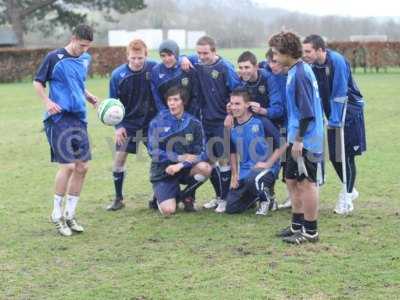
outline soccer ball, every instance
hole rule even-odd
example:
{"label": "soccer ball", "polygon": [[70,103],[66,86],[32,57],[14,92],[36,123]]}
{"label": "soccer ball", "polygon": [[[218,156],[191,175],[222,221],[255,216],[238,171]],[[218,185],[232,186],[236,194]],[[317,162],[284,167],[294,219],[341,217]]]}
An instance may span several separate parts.
{"label": "soccer ball", "polygon": [[98,117],[102,123],[103,123],[107,125],[112,126],[116,125],[120,123],[124,117],[125,111],[125,109],[123,105],[118,99],[110,98],[102,101],[98,108]]}

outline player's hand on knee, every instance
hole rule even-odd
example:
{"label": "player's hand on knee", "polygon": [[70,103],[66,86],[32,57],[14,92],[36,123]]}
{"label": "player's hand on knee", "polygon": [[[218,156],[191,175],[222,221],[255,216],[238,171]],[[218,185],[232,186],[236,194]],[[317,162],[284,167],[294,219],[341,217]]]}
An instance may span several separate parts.
{"label": "player's hand on knee", "polygon": [[121,145],[124,144],[127,138],[127,133],[125,128],[121,127],[122,128],[118,128],[115,132],[115,138],[117,145]]}
{"label": "player's hand on knee", "polygon": [[194,162],[196,161],[198,157],[196,156],[198,155],[190,154],[185,154],[183,157],[183,161]]}
{"label": "player's hand on knee", "polygon": [[232,176],[230,184],[230,188],[233,189],[237,189],[239,186],[239,184],[237,176]]}
{"label": "player's hand on knee", "polygon": [[177,163],[179,164],[174,164],[167,167],[165,171],[167,174],[172,176],[173,175],[177,173],[183,168],[183,164],[181,163]]}

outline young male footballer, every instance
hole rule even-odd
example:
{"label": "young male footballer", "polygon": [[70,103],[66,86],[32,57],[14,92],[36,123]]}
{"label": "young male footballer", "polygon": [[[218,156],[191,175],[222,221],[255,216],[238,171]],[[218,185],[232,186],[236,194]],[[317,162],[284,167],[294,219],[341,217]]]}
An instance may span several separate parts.
{"label": "young male footballer", "polygon": [[120,100],[125,108],[125,115],[122,121],[115,128],[116,153],[113,165],[113,175],[115,191],[115,197],[113,201],[106,209],[110,211],[115,211],[124,207],[123,186],[124,180],[126,176],[125,165],[129,153],[136,154],[139,150],[139,145],[141,141],[146,145],[147,134],[150,121],[156,115],[156,109],[152,92],[151,91],[151,72],[156,62],[147,59],[148,52],[146,44],[141,39],[134,39],[127,46],[127,62],[117,67],[112,73],[110,81],[109,94],[110,98],[115,98]]}
{"label": "young male footballer", "polygon": [[[340,193],[334,212],[338,214],[345,214],[350,213],[353,209],[353,202],[359,195],[358,191],[354,188],[356,177],[356,167],[355,156],[361,155],[366,149],[366,141],[363,106],[364,108],[364,101],[359,89],[353,78],[350,66],[345,57],[335,51],[326,48],[325,42],[321,36],[314,34],[306,37],[303,41],[303,50],[304,58],[307,62],[312,64],[312,68],[317,79],[325,115],[328,120],[328,127],[327,134],[328,138],[329,156],[331,162],[340,180],[345,183]],[[343,141],[344,154],[341,150],[342,142],[340,134],[341,129],[344,133]],[[346,162],[343,167],[342,161]]]}
{"label": "young male footballer", "polygon": [[[183,202],[185,211],[195,211],[195,190],[207,179],[211,172],[211,167],[207,162],[204,135],[202,126],[200,121],[189,113],[185,112],[185,107],[188,102],[185,90],[179,87],[171,87],[165,94],[166,102],[168,109],[160,111],[155,118],[151,121],[149,131],[149,152],[152,159],[150,173],[153,186],[154,195],[161,213],[166,216],[172,215],[176,211],[178,202]],[[186,188],[182,191],[180,189],[180,184],[185,184]]]}
{"label": "young male footballer", "polygon": [[[93,41],[93,29],[86,25],[79,25],[73,31],[71,39],[67,46],[52,51],[47,54],[37,71],[33,84],[36,91],[45,106],[44,125],[51,152],[51,161],[58,163],[58,170],[55,177],[55,191],[51,218],[59,233],[64,236],[71,236],[72,232],[84,232],[83,228],[76,220],[76,209],[86,174],[88,170],[88,162],[91,158],[91,154],[87,129],[86,100],[97,108],[97,98],[86,89],[85,82],[91,58],[87,52]],[[47,82],[49,86],[49,95],[46,91]]]}
{"label": "young male footballer", "polygon": [[269,44],[277,60],[280,64],[289,68],[286,86],[287,116],[288,120],[287,141],[289,145],[286,156],[286,181],[292,202],[292,223],[278,234],[287,243],[300,244],[306,242],[315,242],[319,240],[319,235],[317,226],[319,194],[317,184],[318,180],[317,176],[323,156],[323,122],[322,107],[318,91],[318,85],[311,67],[301,60],[302,54],[302,46],[298,36],[290,32],[282,32],[271,37]]}

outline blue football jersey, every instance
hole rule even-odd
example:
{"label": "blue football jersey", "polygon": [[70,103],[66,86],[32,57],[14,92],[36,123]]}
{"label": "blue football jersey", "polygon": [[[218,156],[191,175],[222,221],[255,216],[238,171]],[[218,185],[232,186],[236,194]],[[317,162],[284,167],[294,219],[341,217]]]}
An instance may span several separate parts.
{"label": "blue football jersey", "polygon": [[[150,123],[148,134],[149,141],[148,144],[148,150],[152,160],[151,167],[151,180],[154,181],[168,177],[164,170],[167,166],[178,162],[178,156],[185,154],[193,154],[198,156],[196,162],[207,160],[206,148],[204,132],[201,122],[189,113],[184,112],[183,116],[179,119],[172,115],[168,109],[166,109],[159,112],[156,116]],[[187,168],[191,167],[193,163],[184,162],[184,167]]]}
{"label": "blue football jersey", "polygon": [[278,86],[279,92],[279,96],[281,100],[282,104],[283,111],[282,118],[282,127],[286,128],[287,126],[287,113],[286,90],[287,74],[272,74],[274,80],[276,85]]}
{"label": "blue football jersey", "polygon": [[188,57],[196,69],[200,83],[202,98],[201,100],[202,120],[204,124],[222,124],[227,114],[226,109],[226,105],[230,99],[230,93],[241,84],[240,79],[236,73],[233,65],[223,58],[219,58],[214,64],[208,65],[201,63],[197,55],[193,55]]}
{"label": "blue football jersey", "polygon": [[304,148],[313,153],[318,155],[323,153],[323,119],[321,102],[319,97],[318,86],[315,76],[310,66],[302,61],[299,61],[289,69],[286,86],[286,93],[288,120],[288,143],[294,143],[299,130],[299,122],[303,119],[312,118],[303,139]]}
{"label": "blue football jersey", "polygon": [[363,98],[357,85],[354,80],[349,63],[342,55],[337,52],[328,49],[325,63],[321,65],[317,64],[313,64],[312,67],[318,82],[319,90],[325,114],[328,120],[328,125],[332,127],[342,127],[342,118],[345,100],[351,105],[362,108],[364,104]]}
{"label": "blue football jersey", "polygon": [[[36,74],[34,80],[40,82],[45,86],[48,81],[49,83],[49,98],[60,106],[63,112],[75,113],[81,120],[86,122],[86,108],[85,83],[91,58],[87,52],[78,57],[73,56],[68,53],[65,48],[61,48],[51,51],[47,55],[38,69]],[[62,116],[59,114],[50,116],[55,122]],[[50,118],[49,114],[46,111],[44,119]]]}
{"label": "blue football jersey", "polygon": [[[239,162],[239,180],[243,179],[247,177],[258,162],[265,162],[271,155],[275,149],[279,148],[279,132],[275,126],[267,118],[259,116],[252,116],[249,120],[242,124],[236,124],[231,130],[231,138],[230,145],[231,153],[237,153]],[[279,173],[280,161],[276,161],[271,170],[276,175]]]}
{"label": "blue football jersey", "polygon": [[162,63],[157,64],[153,69],[151,75],[151,84],[157,110],[160,111],[167,108],[165,95],[170,88],[178,86],[184,89],[188,98],[188,103],[185,110],[198,118],[200,117],[199,106],[200,89],[197,75],[195,70],[191,70],[187,72],[183,71],[180,66],[180,61],[178,61],[176,65],[170,68],[168,68]]}
{"label": "blue football jersey", "polygon": [[125,115],[123,121],[116,126],[118,128],[123,127],[132,130],[147,129],[150,121],[155,116],[156,110],[154,100],[151,90],[151,70],[156,64],[156,62],[147,60],[146,61],[141,71],[133,71],[129,68],[128,64],[124,64],[116,68],[112,73],[109,85],[109,97],[119,99],[125,107]]}
{"label": "blue football jersey", "polygon": [[242,84],[244,88],[248,91],[251,100],[259,103],[263,108],[267,108],[267,118],[280,123],[282,119],[284,111],[283,105],[283,100],[281,96],[279,87],[278,82],[274,79],[273,74],[269,72],[264,69],[260,69],[258,72],[258,77],[255,82],[245,81],[242,80]]}

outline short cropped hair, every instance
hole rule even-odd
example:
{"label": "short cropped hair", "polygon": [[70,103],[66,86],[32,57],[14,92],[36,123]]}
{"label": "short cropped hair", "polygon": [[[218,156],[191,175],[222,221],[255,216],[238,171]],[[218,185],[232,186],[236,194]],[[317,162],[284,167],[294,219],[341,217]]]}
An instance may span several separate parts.
{"label": "short cropped hair", "polygon": [[313,34],[308,36],[303,40],[303,44],[311,44],[314,49],[316,50],[321,49],[324,51],[326,50],[326,45],[324,40],[321,36],[316,34]]}
{"label": "short cropped hair", "polygon": [[300,39],[295,33],[289,32],[281,32],[279,33],[274,35],[270,38],[269,42],[269,46],[276,49],[279,53],[287,55],[295,59],[301,58],[302,56],[302,43],[301,45]]}
{"label": "short cropped hair", "polygon": [[136,52],[140,52],[144,51],[144,52],[147,57],[148,52],[147,47],[144,41],[140,39],[134,39],[128,44],[127,49],[127,53],[128,55],[130,51]]}
{"label": "short cropped hair", "polygon": [[74,28],[72,35],[81,40],[92,41],[93,41],[93,28],[85,24],[81,24]]}
{"label": "short cropped hair", "polygon": [[196,44],[198,46],[204,46],[209,45],[212,52],[215,52],[216,50],[216,43],[214,39],[212,37],[208,36],[203,36],[199,38]]}
{"label": "short cropped hair", "polygon": [[174,86],[170,88],[169,88],[165,94],[164,97],[166,103],[169,97],[179,95],[183,102],[185,109],[188,103],[188,94],[187,90],[179,86]]}
{"label": "short cropped hair", "polygon": [[230,96],[235,96],[242,97],[245,102],[250,102],[250,95],[248,91],[246,89],[242,88],[236,88],[231,92]]}
{"label": "short cropped hair", "polygon": [[253,66],[257,65],[257,59],[255,55],[250,51],[244,51],[238,58],[238,63],[243,62],[250,61],[250,62]]}

